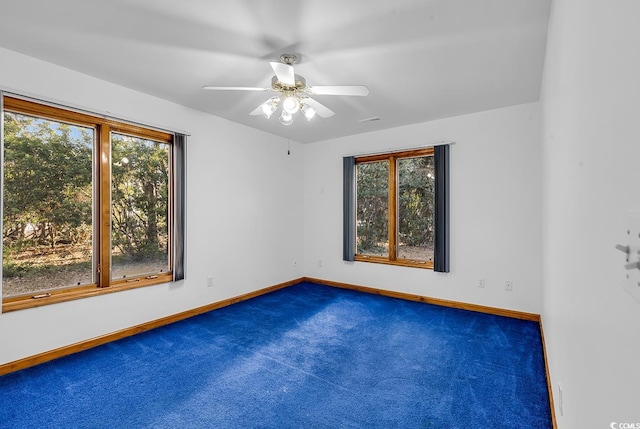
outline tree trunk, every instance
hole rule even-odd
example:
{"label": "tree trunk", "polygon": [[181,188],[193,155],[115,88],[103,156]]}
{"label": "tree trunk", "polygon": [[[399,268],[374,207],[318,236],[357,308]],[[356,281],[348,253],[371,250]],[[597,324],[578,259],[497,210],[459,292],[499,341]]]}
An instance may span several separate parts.
{"label": "tree trunk", "polygon": [[144,186],[144,190],[147,203],[148,212],[147,227],[146,229],[147,247],[150,251],[157,252],[158,250],[158,223],[156,211],[157,197],[155,184],[151,182],[147,182]]}

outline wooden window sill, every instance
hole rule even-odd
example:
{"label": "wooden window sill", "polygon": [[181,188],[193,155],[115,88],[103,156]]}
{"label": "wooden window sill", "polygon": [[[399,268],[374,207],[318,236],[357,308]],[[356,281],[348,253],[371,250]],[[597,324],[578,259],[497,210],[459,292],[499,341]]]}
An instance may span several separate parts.
{"label": "wooden window sill", "polygon": [[171,282],[174,279],[172,273],[163,273],[161,274],[137,277],[125,280],[113,281],[109,287],[98,288],[96,284],[48,291],[26,295],[4,298],[2,305],[2,313],[37,307],[89,297],[111,293],[148,286]]}
{"label": "wooden window sill", "polygon": [[424,261],[405,259],[393,260],[389,260],[388,258],[379,256],[359,255],[355,255],[355,261],[362,262],[367,262],[383,264],[399,266],[413,267],[416,268],[429,269],[433,270],[434,266],[433,262],[429,261]]}

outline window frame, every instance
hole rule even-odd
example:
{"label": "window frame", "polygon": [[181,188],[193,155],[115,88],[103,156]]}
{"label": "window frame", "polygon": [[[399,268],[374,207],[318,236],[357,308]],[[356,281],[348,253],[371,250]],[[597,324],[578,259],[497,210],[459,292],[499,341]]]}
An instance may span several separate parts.
{"label": "window frame", "polygon": [[[105,294],[165,283],[173,281],[174,261],[174,200],[175,196],[174,187],[175,169],[173,165],[173,147],[174,135],[170,133],[62,108],[1,94],[2,100],[2,121],[4,125],[4,112],[20,114],[92,128],[95,130],[93,175],[94,179],[94,242],[95,262],[93,266],[96,281],[90,285],[73,286],[2,298],[2,313]],[[111,279],[111,232],[110,228],[111,218],[111,132],[165,143],[170,146],[169,155],[170,170],[169,174],[168,215],[168,235],[169,271],[152,275],[144,274],[124,279]]]}
{"label": "window frame", "polygon": [[[388,181],[388,212],[387,216],[388,228],[388,237],[389,245],[387,257],[355,253],[354,260],[361,262],[368,262],[384,264],[429,269],[434,269],[434,261],[424,261],[404,258],[400,259],[397,258],[398,224],[399,224],[398,213],[398,195],[399,191],[398,186],[399,181],[397,165],[397,160],[405,158],[412,158],[430,156],[434,157],[435,153],[433,146],[426,148],[370,155],[358,156],[354,157],[355,161],[355,170],[357,170],[357,165],[372,162],[388,161],[389,166]],[[355,239],[357,242],[357,229],[354,224]],[[357,205],[357,192],[354,199],[354,204]],[[354,184],[357,188],[356,180],[354,178]]]}

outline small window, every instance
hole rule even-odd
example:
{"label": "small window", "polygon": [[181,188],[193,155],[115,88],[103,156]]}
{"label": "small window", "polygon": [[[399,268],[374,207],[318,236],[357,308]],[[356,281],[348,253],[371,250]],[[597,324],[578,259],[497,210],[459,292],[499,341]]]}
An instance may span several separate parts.
{"label": "small window", "polygon": [[[436,268],[437,254],[442,265],[436,270],[448,272],[448,146],[436,148],[430,148],[377,155],[345,158],[345,194],[344,259],[428,268]],[[436,172],[436,152],[441,160],[440,175]]]}
{"label": "small window", "polygon": [[174,135],[11,97],[3,97],[4,152],[2,296],[4,312],[113,291],[171,281],[173,269],[173,187],[174,171],[172,159]]}

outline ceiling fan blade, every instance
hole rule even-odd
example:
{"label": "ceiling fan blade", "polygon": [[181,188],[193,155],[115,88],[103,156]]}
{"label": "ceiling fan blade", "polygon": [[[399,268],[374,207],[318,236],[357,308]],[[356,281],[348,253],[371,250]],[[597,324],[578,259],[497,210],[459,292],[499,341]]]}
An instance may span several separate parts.
{"label": "ceiling fan blade", "polygon": [[291,65],[278,62],[270,62],[278,81],[285,85],[291,86],[295,86],[295,78],[294,69]]}
{"label": "ceiling fan blade", "polygon": [[230,87],[209,86],[203,86],[202,89],[207,90],[223,90],[227,91],[228,90],[249,91],[267,91],[268,89],[269,88],[251,87],[236,87],[228,86]]}
{"label": "ceiling fan blade", "polygon": [[248,114],[254,116],[260,115],[264,115],[263,114],[262,104]]}
{"label": "ceiling fan blade", "polygon": [[366,96],[369,94],[369,90],[366,86],[362,85],[356,85],[354,86],[318,86],[308,87],[307,89],[310,93],[320,95],[338,95],[361,96]]}
{"label": "ceiling fan blade", "polygon": [[328,118],[336,114],[332,110],[322,104],[311,98],[305,97],[302,102],[315,110],[318,115],[323,118]]}

